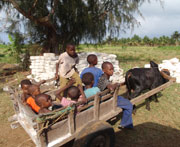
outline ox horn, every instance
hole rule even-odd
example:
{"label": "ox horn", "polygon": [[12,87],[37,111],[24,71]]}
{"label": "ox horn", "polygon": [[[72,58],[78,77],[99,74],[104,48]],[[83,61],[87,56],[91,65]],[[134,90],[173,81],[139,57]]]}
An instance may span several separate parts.
{"label": "ox horn", "polygon": [[163,77],[164,78],[168,80],[174,79],[176,78],[173,78],[165,73],[164,71],[169,72],[170,73],[168,69],[162,69],[160,72]]}

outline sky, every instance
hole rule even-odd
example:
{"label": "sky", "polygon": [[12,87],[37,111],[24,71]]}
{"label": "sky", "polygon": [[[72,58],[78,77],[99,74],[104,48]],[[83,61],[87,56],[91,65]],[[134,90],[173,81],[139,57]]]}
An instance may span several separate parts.
{"label": "sky", "polygon": [[135,28],[133,32],[129,31],[126,32],[126,34],[121,34],[121,37],[131,37],[135,34],[139,35],[140,37],[144,37],[145,35],[151,38],[155,37],[159,37],[164,35],[166,36],[170,36],[174,33],[172,32],[178,31],[180,34],[180,7],[179,9],[180,4],[180,0],[164,0],[163,5],[163,6],[158,2],[154,0],[153,2],[149,3],[145,3],[141,6],[140,11],[141,11],[143,15],[143,19],[142,17],[137,17],[137,20],[140,22],[141,26]]}
{"label": "sky", "polygon": [[[135,34],[141,37],[147,36],[151,38],[155,37],[159,37],[164,35],[166,36],[170,36],[172,35],[174,31],[176,31],[180,32],[180,7],[179,9],[180,4],[180,0],[163,0],[163,7],[158,1],[154,0],[151,0],[151,3],[145,2],[140,8],[141,13],[142,11],[143,17],[137,16],[136,18],[140,23],[141,24],[139,27],[135,27],[133,31],[131,30],[127,30],[126,33],[120,33],[120,38],[124,37],[125,38],[134,36],[134,34]],[[0,40],[7,42],[8,40],[7,34],[3,33],[0,33]],[[0,18],[2,14],[3,13],[0,13]]]}

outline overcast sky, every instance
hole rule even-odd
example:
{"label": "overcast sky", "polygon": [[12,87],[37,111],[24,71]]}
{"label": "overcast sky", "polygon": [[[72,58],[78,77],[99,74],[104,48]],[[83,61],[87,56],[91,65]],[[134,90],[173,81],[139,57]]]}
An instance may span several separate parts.
{"label": "overcast sky", "polygon": [[129,31],[125,34],[121,34],[121,37],[131,37],[135,34],[140,35],[138,36],[144,37],[145,35],[152,38],[153,37],[158,37],[163,35],[167,36],[171,36],[174,31],[176,31],[180,32],[180,0],[164,0],[163,7],[163,9],[160,3],[155,1],[150,3],[144,3],[140,9],[143,15],[144,19],[140,17],[136,17],[139,22],[140,20],[141,26],[135,28],[133,32]]}
{"label": "overcast sky", "polygon": [[[142,25],[137,28],[136,26],[133,32],[129,31],[126,32],[126,34],[122,33],[121,33],[120,37],[131,37],[135,34],[139,35],[140,37],[144,37],[145,35],[151,38],[154,37],[158,37],[163,35],[167,36],[171,36],[174,31],[176,31],[180,32],[180,0],[164,0],[163,7],[163,9],[160,3],[155,1],[156,0],[150,0],[154,2],[148,3],[144,3],[140,9],[143,15],[144,19],[141,17],[137,17],[137,19],[141,24]],[[1,33],[0,38],[1,40],[6,41],[8,40],[7,35]]]}

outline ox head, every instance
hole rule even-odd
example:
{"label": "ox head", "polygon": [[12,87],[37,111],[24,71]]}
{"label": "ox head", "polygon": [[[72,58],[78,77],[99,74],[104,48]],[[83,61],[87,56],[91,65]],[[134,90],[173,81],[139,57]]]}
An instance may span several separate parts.
{"label": "ox head", "polygon": [[150,64],[151,68],[158,68],[158,63],[157,65],[154,61],[150,61]]}

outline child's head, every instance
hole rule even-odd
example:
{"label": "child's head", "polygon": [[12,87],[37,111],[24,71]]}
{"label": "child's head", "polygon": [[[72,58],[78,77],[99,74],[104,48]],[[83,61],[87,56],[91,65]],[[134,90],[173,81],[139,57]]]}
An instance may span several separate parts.
{"label": "child's head", "polygon": [[88,54],[87,61],[90,65],[97,65],[98,60],[96,55],[92,54],[90,54],[89,56]]}
{"label": "child's head", "polygon": [[23,91],[23,93],[28,93],[28,88],[31,84],[32,85],[31,81],[27,79],[23,80],[22,80],[20,84],[21,84],[21,88]]}
{"label": "child's head", "polygon": [[47,108],[51,106],[52,104],[51,96],[46,94],[41,94],[43,93],[39,94],[35,97],[35,101],[37,105],[41,108]]}
{"label": "child's head", "polygon": [[92,87],[94,83],[94,77],[92,73],[88,72],[84,74],[83,74],[82,78],[82,82],[83,82],[85,86],[91,86]]}
{"label": "child's head", "polygon": [[30,85],[28,88],[28,93],[33,97],[34,97],[39,94],[40,94],[40,90],[39,86],[35,85]]}
{"label": "child's head", "polygon": [[114,71],[114,67],[113,67],[112,63],[108,62],[104,62],[102,65],[102,69],[105,74],[109,76],[112,76]]}
{"label": "child's head", "polygon": [[69,56],[74,57],[78,56],[77,55],[75,50],[75,46],[74,45],[68,44],[66,47],[66,52],[67,52]]}
{"label": "child's head", "polygon": [[79,88],[75,86],[72,86],[68,88],[67,92],[67,96],[73,100],[76,100],[74,101],[78,100],[79,96],[80,96],[80,92]]}

